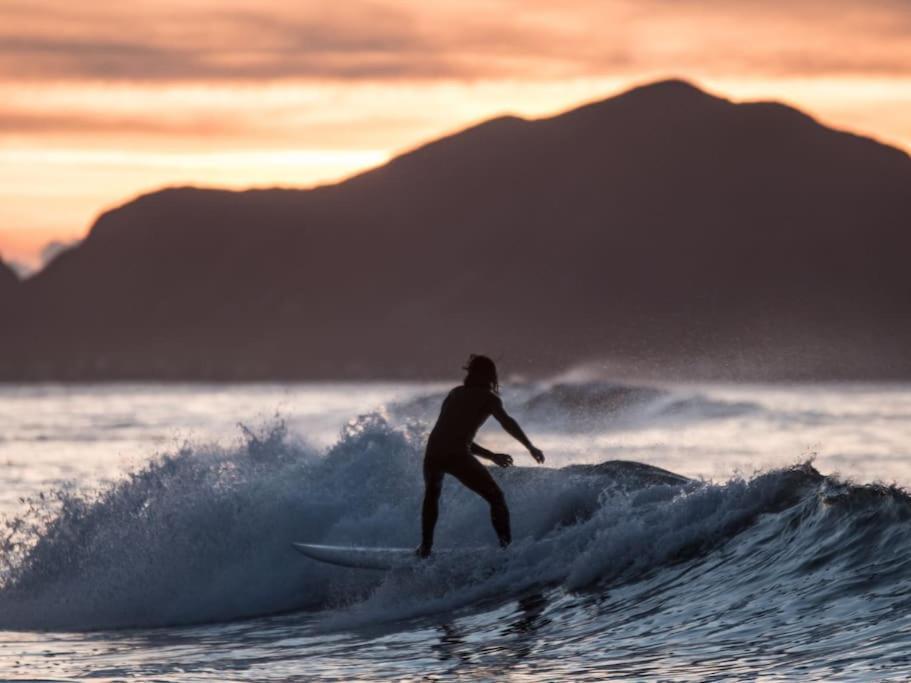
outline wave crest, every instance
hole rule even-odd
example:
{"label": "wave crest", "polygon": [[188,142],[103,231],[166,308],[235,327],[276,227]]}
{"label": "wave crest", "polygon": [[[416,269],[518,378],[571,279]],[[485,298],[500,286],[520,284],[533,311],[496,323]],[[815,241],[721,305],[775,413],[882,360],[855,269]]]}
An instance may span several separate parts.
{"label": "wave crest", "polygon": [[462,487],[446,484],[438,533],[439,546],[491,546],[455,563],[431,562],[386,575],[324,566],[301,557],[290,548],[291,541],[407,546],[417,543],[422,486],[420,462],[424,437],[420,427],[393,428],[377,413],[350,421],[334,446],[323,452],[290,437],[280,421],[256,432],[242,427],[242,438],[234,447],[188,446],[159,457],[117,483],[90,493],[63,489],[33,501],[22,516],[6,520],[0,581],[0,628],[83,629],[218,621],[303,608],[326,609],[342,602],[348,609],[327,612],[327,623],[399,618],[519,593],[535,586],[561,587],[565,591],[606,591],[679,569],[746,586],[769,585],[791,575],[827,591],[852,589],[874,564],[878,583],[904,580],[911,500],[898,488],[853,486],[821,475],[808,464],[719,483],[694,481],[639,463],[612,462],[559,469],[517,468],[493,471],[506,493],[513,515],[515,544],[505,556],[495,548],[484,502]]}

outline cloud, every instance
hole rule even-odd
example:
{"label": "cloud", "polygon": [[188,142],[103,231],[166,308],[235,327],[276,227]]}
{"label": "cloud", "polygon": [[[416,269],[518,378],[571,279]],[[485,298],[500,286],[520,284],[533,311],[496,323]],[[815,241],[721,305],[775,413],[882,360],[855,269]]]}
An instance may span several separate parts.
{"label": "cloud", "polygon": [[415,27],[411,14],[395,7],[352,0],[343,3],[313,2],[294,8],[275,2],[214,4],[159,2],[154,7],[124,3],[101,14],[97,0],[74,5],[38,0],[29,10],[19,5],[0,26],[0,73],[11,79],[63,79],[74,78],[116,80],[235,80],[296,77],[369,78],[446,74],[449,70],[441,54]]}
{"label": "cloud", "polygon": [[283,86],[271,89],[222,87],[199,90],[145,84],[99,88],[71,86],[35,89],[22,93],[12,86],[0,84],[0,161],[4,158],[4,148],[17,150],[26,139],[33,146],[58,149],[84,145],[124,148],[136,153],[166,145],[171,149],[189,150],[220,149],[340,149],[381,148],[388,145],[390,137],[413,143],[414,136],[438,133],[438,113],[415,105],[415,94],[363,88],[348,90]]}
{"label": "cloud", "polygon": [[26,3],[13,0],[0,7],[0,78],[17,81],[84,79],[112,81],[236,81],[274,79],[321,79],[354,80],[582,77],[627,70],[707,67],[719,73],[752,71],[800,74],[845,73],[911,74],[911,47],[907,38],[911,22],[911,4],[904,0],[694,0],[686,3],[667,0],[566,1],[559,3],[525,0],[368,1],[287,3],[276,0],[224,0],[220,2],[161,0],[156,3],[111,3],[89,0],[78,3],[38,0]]}
{"label": "cloud", "polygon": [[0,109],[0,129],[6,134],[78,133],[82,135],[116,134],[164,135],[169,136],[226,135],[250,131],[242,122],[212,116],[206,117],[166,117],[160,112],[151,112],[146,116],[112,116],[104,112],[90,113],[58,113],[14,108]]}

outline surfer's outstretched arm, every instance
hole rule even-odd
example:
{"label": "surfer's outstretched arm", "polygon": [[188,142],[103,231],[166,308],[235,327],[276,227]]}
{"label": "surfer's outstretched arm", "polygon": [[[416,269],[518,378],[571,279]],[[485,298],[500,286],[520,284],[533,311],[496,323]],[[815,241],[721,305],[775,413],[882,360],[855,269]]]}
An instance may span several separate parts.
{"label": "surfer's outstretched arm", "polygon": [[538,448],[533,445],[520,426],[517,421],[506,412],[500,399],[496,397],[495,405],[492,414],[497,420],[506,432],[526,447],[534,459],[541,464],[544,460],[544,455]]}
{"label": "surfer's outstretched arm", "polygon": [[502,467],[508,467],[513,464],[513,460],[510,455],[503,453],[495,453],[474,442],[472,442],[470,446],[470,452],[479,457],[489,460]]}
{"label": "surfer's outstretched arm", "polygon": [[495,453],[474,442],[470,443],[470,452],[475,455],[483,458],[488,459]]}

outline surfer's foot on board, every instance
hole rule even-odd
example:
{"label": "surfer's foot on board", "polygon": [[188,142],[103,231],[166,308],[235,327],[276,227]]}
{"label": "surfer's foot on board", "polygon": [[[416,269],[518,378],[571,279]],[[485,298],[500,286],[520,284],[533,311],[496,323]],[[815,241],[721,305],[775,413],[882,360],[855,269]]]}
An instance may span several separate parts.
{"label": "surfer's foot on board", "polygon": [[423,544],[422,544],[416,549],[415,553],[419,558],[424,559],[428,558],[431,553],[431,547]]}

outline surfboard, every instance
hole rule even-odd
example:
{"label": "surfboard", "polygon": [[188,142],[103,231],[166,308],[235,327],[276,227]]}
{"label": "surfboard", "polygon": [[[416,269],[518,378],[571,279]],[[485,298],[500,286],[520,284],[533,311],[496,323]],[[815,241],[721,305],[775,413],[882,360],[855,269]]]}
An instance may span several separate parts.
{"label": "surfboard", "polygon": [[[421,561],[417,556],[413,548],[340,546],[293,542],[291,546],[309,558],[320,562],[343,567],[362,569],[387,570],[414,564]],[[493,548],[462,548],[454,549],[435,550],[431,558],[450,557],[454,555],[469,556],[485,550],[490,552]]]}
{"label": "surfboard", "polygon": [[312,544],[297,542],[293,542],[292,546],[307,557],[320,562],[345,567],[363,569],[388,570],[418,561],[414,548],[396,548],[341,546]]}

